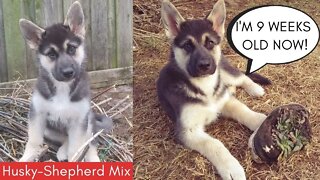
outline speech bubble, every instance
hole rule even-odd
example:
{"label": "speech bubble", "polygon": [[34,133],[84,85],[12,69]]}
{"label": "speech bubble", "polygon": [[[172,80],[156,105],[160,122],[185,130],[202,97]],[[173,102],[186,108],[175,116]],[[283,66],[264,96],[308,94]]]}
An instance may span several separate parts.
{"label": "speech bubble", "polygon": [[301,59],[311,53],[317,45],[319,41],[319,28],[314,20],[309,15],[302,11],[288,6],[269,5],[267,6],[259,6],[244,11],[237,15],[230,23],[227,30],[227,38],[230,45],[238,54],[248,59],[247,69],[246,74],[253,73],[268,64],[287,64]]}

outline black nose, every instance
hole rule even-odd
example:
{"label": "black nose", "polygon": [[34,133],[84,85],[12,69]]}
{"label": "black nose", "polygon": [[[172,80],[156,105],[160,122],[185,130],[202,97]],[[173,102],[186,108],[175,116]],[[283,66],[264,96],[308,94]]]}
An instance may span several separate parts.
{"label": "black nose", "polygon": [[74,74],[74,70],[70,67],[64,69],[63,68],[62,73],[65,78],[71,78]]}
{"label": "black nose", "polygon": [[209,70],[209,69],[211,65],[209,61],[205,60],[201,61],[199,61],[198,64],[198,69],[202,71],[206,71]]}

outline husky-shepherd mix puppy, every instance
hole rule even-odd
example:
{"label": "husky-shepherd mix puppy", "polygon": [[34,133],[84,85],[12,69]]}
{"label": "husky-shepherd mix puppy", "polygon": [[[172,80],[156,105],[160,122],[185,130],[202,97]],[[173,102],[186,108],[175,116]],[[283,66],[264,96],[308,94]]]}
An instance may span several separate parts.
{"label": "husky-shepherd mix puppy", "polygon": [[[157,90],[160,103],[170,118],[175,121],[175,127],[178,138],[184,145],[191,149],[198,151],[212,162],[223,179],[227,179],[240,180],[245,179],[245,173],[243,168],[240,164],[225,147],[222,142],[212,137],[205,132],[205,126],[215,121],[219,115],[232,118],[243,124],[253,131],[264,121],[266,115],[251,110],[245,105],[236,99],[229,90],[228,86],[240,86],[246,90],[250,95],[257,96],[262,96],[264,93],[264,89],[238,70],[229,65],[227,60],[223,56],[221,52],[221,43],[224,36],[224,26],[226,15],[225,5],[223,0],[219,0],[214,6],[212,11],[206,18],[197,20],[185,20],[176,9],[168,0],[164,0],[162,4],[162,18],[166,33],[170,40],[171,44],[171,53],[169,63],[160,71],[160,76],[157,82]],[[269,80],[256,74],[257,79],[261,84],[268,83]]]}
{"label": "husky-shepherd mix puppy", "polygon": [[[30,48],[35,49],[37,53],[39,65],[39,76],[32,96],[31,109],[29,113],[28,140],[25,151],[20,161],[34,161],[35,155],[39,154],[45,138],[52,141],[62,143],[57,153],[57,157],[59,161],[70,161],[79,148],[87,140],[96,132],[99,125],[101,125],[108,129],[112,128],[112,123],[111,119],[105,116],[94,114],[90,108],[90,90],[88,76],[85,70],[85,57],[84,42],[85,30],[84,15],[80,3],[76,2],[71,5],[64,23],[56,24],[43,29],[29,21],[24,19],[20,19],[20,25],[21,31]],[[97,154],[96,143],[91,143],[85,157],[85,161],[100,161]]]}

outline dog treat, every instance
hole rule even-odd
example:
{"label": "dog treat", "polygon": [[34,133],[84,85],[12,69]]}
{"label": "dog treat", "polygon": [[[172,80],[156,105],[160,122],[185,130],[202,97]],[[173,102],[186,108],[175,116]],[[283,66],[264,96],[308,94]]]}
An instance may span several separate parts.
{"label": "dog treat", "polygon": [[309,113],[307,109],[302,106],[298,104],[289,104],[278,107],[270,113],[270,114],[257,130],[252,134],[249,140],[249,146],[254,161],[259,163],[266,162],[270,164],[279,160],[288,158],[291,154],[302,149],[305,145],[311,141],[311,128],[309,122]]}

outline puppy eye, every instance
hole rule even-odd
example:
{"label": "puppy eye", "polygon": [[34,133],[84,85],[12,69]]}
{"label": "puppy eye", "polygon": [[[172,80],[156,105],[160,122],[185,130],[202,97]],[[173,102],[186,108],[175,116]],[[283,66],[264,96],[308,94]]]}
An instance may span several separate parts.
{"label": "puppy eye", "polygon": [[46,55],[52,60],[58,59],[57,58],[57,54],[55,52],[51,51]]}
{"label": "puppy eye", "polygon": [[211,40],[207,40],[205,46],[208,50],[212,50],[216,44],[215,43],[215,42]]}
{"label": "puppy eye", "polygon": [[190,40],[186,42],[182,45],[182,47],[185,51],[190,52],[192,51],[194,47],[191,41]]}
{"label": "puppy eye", "polygon": [[69,45],[67,49],[67,53],[71,55],[74,55],[76,51],[76,47],[71,45]]}

